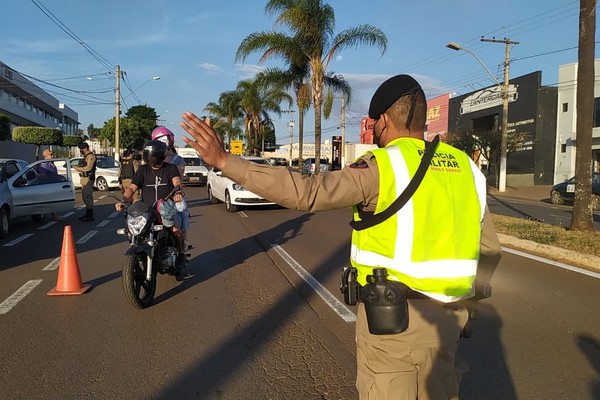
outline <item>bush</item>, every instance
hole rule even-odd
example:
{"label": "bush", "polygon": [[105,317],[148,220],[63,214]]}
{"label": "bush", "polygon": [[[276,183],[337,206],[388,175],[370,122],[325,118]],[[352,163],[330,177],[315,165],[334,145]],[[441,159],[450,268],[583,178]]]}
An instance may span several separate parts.
{"label": "bush", "polygon": [[14,128],[12,137],[14,141],[22,143],[33,144],[38,146],[43,145],[61,145],[63,140],[63,134],[59,129],[53,128],[34,126],[20,126]]}
{"label": "bush", "polygon": [[83,142],[83,138],[81,136],[75,135],[64,135],[63,138],[62,142],[62,146],[69,147],[74,147],[78,145]]}

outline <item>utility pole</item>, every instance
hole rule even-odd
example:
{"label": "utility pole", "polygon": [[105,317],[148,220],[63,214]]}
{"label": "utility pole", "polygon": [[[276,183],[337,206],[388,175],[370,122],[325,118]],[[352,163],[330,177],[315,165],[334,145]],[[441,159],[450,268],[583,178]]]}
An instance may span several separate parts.
{"label": "utility pole", "polygon": [[480,38],[481,42],[501,43],[505,43],[504,81],[502,87],[503,110],[502,114],[501,143],[501,152],[498,188],[499,192],[505,192],[506,188],[507,154],[507,136],[509,92],[509,73],[510,51],[510,45],[514,45],[519,44],[519,42],[511,41],[508,37],[501,40]]}
{"label": "utility pole", "polygon": [[120,65],[116,65],[116,97],[115,101],[116,107],[115,114],[116,112],[115,119],[115,158],[118,162],[120,159],[120,77],[121,73],[120,69]]}
{"label": "utility pole", "polygon": [[293,114],[296,110],[289,109],[287,110],[283,110],[282,113],[289,113],[290,115],[290,120],[288,124],[288,126],[290,129],[290,143],[289,156],[290,168],[292,165],[292,155],[293,135],[293,129],[295,121],[294,122]]}
{"label": "utility pole", "polygon": [[345,113],[346,101],[345,96],[342,96],[341,101],[341,149],[340,154],[341,168],[343,169],[345,166]]}

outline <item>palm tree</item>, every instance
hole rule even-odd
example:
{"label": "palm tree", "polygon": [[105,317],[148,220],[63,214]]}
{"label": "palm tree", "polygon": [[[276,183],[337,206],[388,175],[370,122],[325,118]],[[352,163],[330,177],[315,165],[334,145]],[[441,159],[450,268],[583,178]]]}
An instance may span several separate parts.
{"label": "palm tree", "polygon": [[222,135],[227,134],[227,142],[229,148],[232,139],[240,135],[242,131],[241,130],[236,122],[243,117],[243,111],[240,105],[241,93],[234,90],[232,91],[222,92],[219,97],[218,103],[213,102],[209,102],[204,109],[204,111],[209,112],[216,120],[211,121],[213,128]]}
{"label": "palm tree", "polygon": [[247,137],[248,148],[253,149],[257,144],[263,132],[263,126],[271,120],[269,112],[274,112],[280,115],[281,111],[280,105],[285,99],[291,107],[293,101],[292,97],[276,85],[270,84],[259,77],[252,80],[244,80],[239,82],[236,89],[240,94],[240,105],[243,110]]}
{"label": "palm tree", "polygon": [[333,8],[321,0],[269,0],[265,8],[266,13],[279,13],[275,23],[279,25],[286,26],[293,35],[288,35],[274,31],[253,33],[243,40],[236,54],[236,59],[244,60],[252,51],[264,50],[261,61],[277,56],[282,58],[291,66],[308,66],[310,76],[309,80],[312,100],[315,114],[315,145],[316,171],[319,170],[321,135],[321,119],[323,99],[323,89],[329,63],[334,56],[344,49],[365,44],[378,46],[384,54],[387,46],[387,39],[384,33],[379,29],[370,25],[362,25],[344,30],[338,34],[334,34],[335,22],[335,14]]}

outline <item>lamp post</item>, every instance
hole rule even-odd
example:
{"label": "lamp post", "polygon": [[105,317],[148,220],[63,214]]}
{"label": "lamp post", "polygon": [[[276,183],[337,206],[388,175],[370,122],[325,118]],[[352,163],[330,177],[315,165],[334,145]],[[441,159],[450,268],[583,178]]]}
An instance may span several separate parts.
{"label": "lamp post", "polygon": [[[506,190],[506,177],[507,155],[507,137],[508,115],[509,62],[509,44],[518,44],[518,42],[512,42],[508,39],[505,39],[506,47],[506,52],[504,70],[504,81],[502,85],[479,58],[477,55],[468,49],[454,42],[447,43],[446,47],[456,51],[463,50],[472,55],[481,65],[495,82],[502,91],[503,107],[501,134],[501,147],[500,166],[498,187],[498,191],[503,192]],[[495,40],[480,39],[483,41],[491,41],[496,42]]]}
{"label": "lamp post", "polygon": [[[116,107],[115,114],[115,159],[120,162],[120,105],[121,101],[120,92],[120,84],[121,74],[120,65],[116,65],[116,97],[115,101]],[[158,80],[161,78],[159,76],[155,76],[145,81],[126,96],[122,99],[125,99],[133,94],[145,84],[150,81],[154,80]]]}

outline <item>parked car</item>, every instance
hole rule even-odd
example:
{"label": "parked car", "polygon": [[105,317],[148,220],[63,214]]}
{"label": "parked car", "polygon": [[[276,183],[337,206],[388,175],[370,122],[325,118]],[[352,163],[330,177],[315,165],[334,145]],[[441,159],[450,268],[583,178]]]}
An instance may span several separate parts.
{"label": "parked car", "polygon": [[[551,190],[550,195],[552,203],[560,205],[566,202],[573,203],[575,191],[575,177],[572,177],[564,182],[554,185]],[[600,173],[594,172],[592,175],[592,206],[594,210],[600,210]]]}
{"label": "parked car", "polygon": [[[304,160],[302,165],[301,172],[302,174],[311,175],[315,174],[315,164],[316,158],[308,158]],[[324,173],[329,172],[329,165],[327,159],[321,158],[320,161],[320,167],[319,172]]]}
{"label": "parked car", "polygon": [[[216,204],[220,202],[224,202],[228,212],[236,212],[242,206],[273,205],[276,204],[255,194],[243,188],[243,186],[236,183],[226,177],[222,176],[222,172],[215,168],[211,168],[208,173],[207,190],[210,204]],[[265,158],[249,156],[240,156],[243,158],[255,163],[268,165],[269,163]]]}
{"label": "parked car", "polygon": [[[118,188],[119,184],[118,180],[119,168],[119,162],[110,157],[97,155],[95,186],[98,190],[104,191],[110,189]],[[76,166],[81,162],[83,162],[83,157],[77,157],[70,160],[71,169],[73,170],[73,182],[76,188],[81,187],[80,178],[79,173],[71,167]],[[64,164],[58,167],[59,173],[64,173]]]}
{"label": "parked car", "polygon": [[202,158],[198,156],[183,156],[186,165],[185,168],[184,175],[182,178],[182,185],[192,185],[196,184],[202,186],[206,185],[208,173],[208,169]]}
{"label": "parked car", "polygon": [[40,160],[30,164],[18,159],[0,159],[0,239],[8,236],[10,220],[20,217],[29,216],[36,222],[42,221],[47,213],[62,213],[74,209],[75,195],[70,166],[66,168],[64,173],[49,174],[47,169],[42,168],[41,164],[49,162],[55,165],[68,163],[69,159],[60,159]]}
{"label": "parked car", "polygon": [[271,165],[276,166],[289,166],[289,164],[286,158],[282,157],[271,157],[267,159]]}

